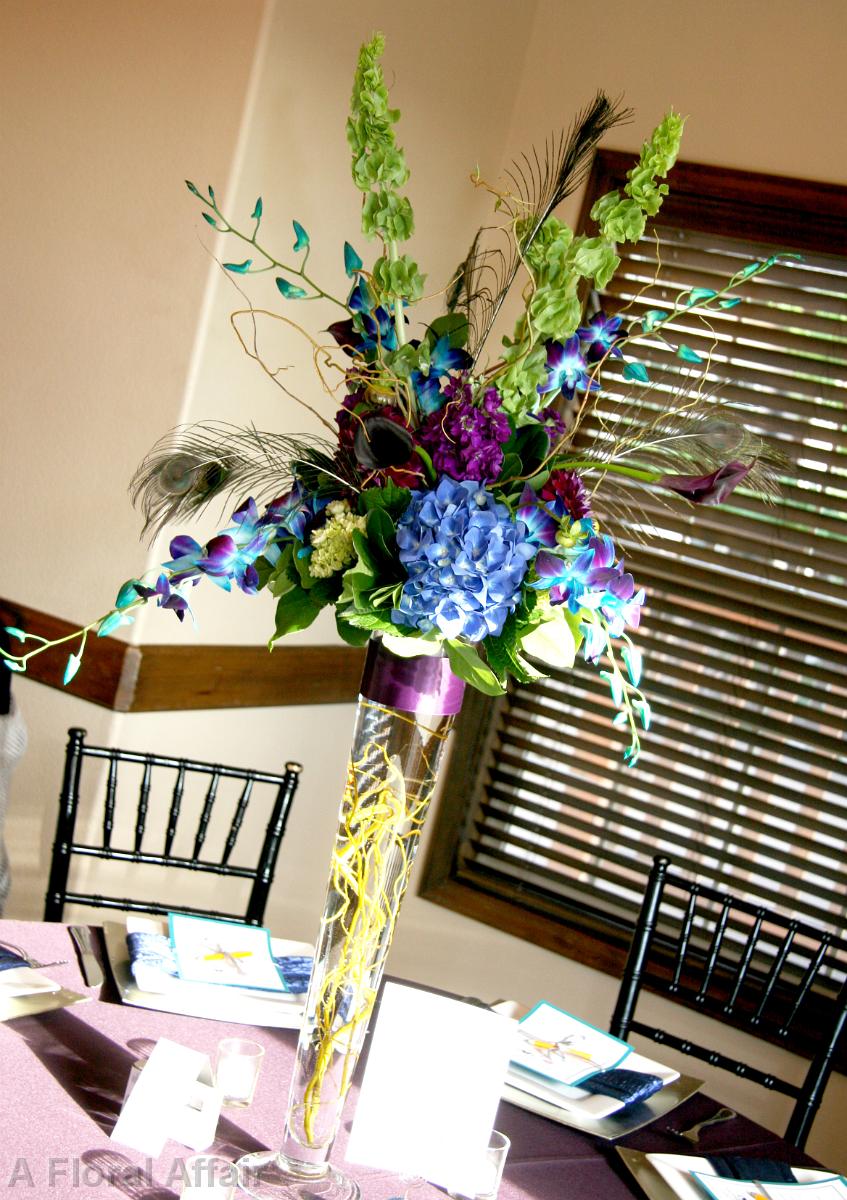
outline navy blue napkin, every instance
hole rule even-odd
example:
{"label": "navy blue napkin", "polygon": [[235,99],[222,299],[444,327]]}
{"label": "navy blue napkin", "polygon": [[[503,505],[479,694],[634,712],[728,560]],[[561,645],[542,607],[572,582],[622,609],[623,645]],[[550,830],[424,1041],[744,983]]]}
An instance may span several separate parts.
{"label": "navy blue napkin", "polygon": [[795,1176],[787,1163],[767,1159],[732,1156],[711,1155],[706,1157],[715,1174],[726,1178],[764,1182],[781,1182],[796,1183]]}
{"label": "navy blue napkin", "polygon": [[[130,959],[130,964],[134,977],[136,965],[153,968],[175,979],[179,978],[177,962],[168,935],[150,932],[130,932],[126,938]],[[272,956],[285,987],[292,993],[301,993],[307,991],[312,965],[312,956]]]}
{"label": "navy blue napkin", "polygon": [[617,1068],[599,1072],[580,1082],[577,1086],[582,1089],[594,1094],[605,1095],[621,1101],[625,1107],[644,1100],[658,1091],[663,1087],[665,1081],[655,1075],[622,1068]]}
{"label": "navy blue napkin", "polygon": [[5,947],[0,946],[0,971],[21,967],[26,967],[30,964],[18,954]]}

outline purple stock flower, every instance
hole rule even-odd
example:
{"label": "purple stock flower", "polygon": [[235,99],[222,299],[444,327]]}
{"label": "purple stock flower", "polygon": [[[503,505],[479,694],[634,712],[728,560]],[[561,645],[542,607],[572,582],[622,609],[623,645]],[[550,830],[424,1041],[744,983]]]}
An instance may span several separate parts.
{"label": "purple stock flower", "polygon": [[610,352],[610,357],[622,357],[622,350],[616,345],[626,336],[621,329],[621,318],[617,316],[608,317],[600,310],[586,325],[578,329],[577,336],[584,344],[586,357],[589,362],[597,362]]}
{"label": "purple stock flower", "polygon": [[744,464],[738,461],[732,461],[710,474],[698,476],[688,475],[665,475],[656,480],[656,485],[673,491],[695,504],[716,505],[724,502],[734,490],[746,477],[754,464]]}
{"label": "purple stock flower", "polygon": [[430,454],[436,471],[457,481],[468,480],[484,482],[496,479],[500,472],[503,460],[502,445],[512,436],[508,418],[502,410],[500,396],[495,388],[486,389],[481,406],[472,403],[469,384],[454,380],[444,388],[448,401],[445,407],[429,415],[421,425],[418,436],[421,444]]}
{"label": "purple stock flower", "polygon": [[560,391],[566,395],[570,395],[576,390],[595,390],[599,388],[598,381],[589,379],[587,362],[580,349],[579,337],[575,335],[563,343],[553,341],[546,342],[548,376],[546,381],[537,388],[538,393],[543,395]]}
{"label": "purple stock flower", "polygon": [[416,492],[397,526],[398,555],[408,574],[398,605],[392,612],[392,622],[427,632],[436,627],[445,637],[475,643],[502,632],[504,622],[520,600],[522,582],[535,549],[526,539],[525,524],[512,518],[506,506],[477,483],[470,481],[457,482],[444,476],[434,491]]}
{"label": "purple stock flower", "polygon": [[567,427],[560,413],[555,406],[551,404],[532,415],[535,420],[542,424],[548,434],[551,444],[555,443],[562,439],[567,431]]}

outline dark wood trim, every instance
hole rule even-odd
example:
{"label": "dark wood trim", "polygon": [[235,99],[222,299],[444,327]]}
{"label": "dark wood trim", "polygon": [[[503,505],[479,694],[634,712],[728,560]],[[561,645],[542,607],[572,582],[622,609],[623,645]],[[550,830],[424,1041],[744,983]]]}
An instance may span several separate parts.
{"label": "dark wood trim", "polygon": [[[742,238],[780,248],[847,255],[847,188],[839,185],[679,161],[668,177],[670,190],[654,223],[712,232],[720,236]],[[593,226],[589,214],[594,201],[611,190],[622,188],[634,160],[631,153],[602,149],[596,155],[586,188],[578,228],[585,231]]]}
{"label": "dark wood trim", "polygon": [[[570,902],[541,894],[528,885],[498,877],[472,862],[465,849],[487,782],[487,763],[505,713],[503,702],[475,696],[467,701],[457,727],[419,888],[422,898],[620,978],[632,929],[590,908],[590,896]],[[678,162],[669,177],[670,191],[655,222],[747,239],[777,248],[847,255],[847,187],[722,168],[696,163]],[[578,229],[591,231],[590,210],[597,197],[623,186],[634,159],[633,154],[601,149],[596,156],[585,191]],[[709,598],[698,592],[699,602]],[[841,1056],[847,1060],[847,1044]]]}
{"label": "dark wood trim", "polygon": [[[26,678],[63,690],[76,697],[119,712],[164,711],[323,704],[355,701],[364,660],[364,651],[344,646],[300,646],[276,648],[272,653],[262,646],[204,645],[162,645],[132,646],[112,637],[88,637],[82,668],[66,688],[62,682],[67,656],[58,650],[34,657],[27,666]],[[52,640],[73,634],[78,627],[60,618],[12,601],[0,599],[0,608],[15,612],[16,625]],[[69,652],[77,647],[69,642]]]}
{"label": "dark wood trim", "polygon": [[186,708],[203,709],[305,705],[351,702],[356,699],[364,661],[364,651],[345,646],[308,646],[278,647],[271,652],[262,646],[207,645],[200,646],[149,645],[141,648],[141,667],[130,711],[155,711]]}

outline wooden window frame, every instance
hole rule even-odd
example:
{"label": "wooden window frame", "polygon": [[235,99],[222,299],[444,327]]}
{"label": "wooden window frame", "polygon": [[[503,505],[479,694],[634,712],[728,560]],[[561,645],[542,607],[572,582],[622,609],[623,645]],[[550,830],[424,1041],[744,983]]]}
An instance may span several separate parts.
{"label": "wooden window frame", "polygon": [[[554,902],[530,886],[506,882],[476,865],[472,875],[462,870],[458,854],[481,790],[483,764],[491,741],[496,735],[501,702],[469,690],[457,727],[418,894],[428,900],[614,976],[622,973],[633,926],[592,908],[589,901]],[[660,219],[666,224],[771,244],[776,248],[847,255],[847,187],[692,163],[680,162],[674,167]],[[629,153],[602,150],[597,154],[586,188],[578,229],[589,228],[589,211],[596,198],[624,184],[634,157]]]}

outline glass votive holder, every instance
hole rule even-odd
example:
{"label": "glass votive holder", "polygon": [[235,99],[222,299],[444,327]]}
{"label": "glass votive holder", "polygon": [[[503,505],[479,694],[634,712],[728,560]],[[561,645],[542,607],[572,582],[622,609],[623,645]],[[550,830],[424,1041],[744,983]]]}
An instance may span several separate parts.
{"label": "glass votive holder", "polygon": [[218,1044],[215,1074],[215,1085],[222,1094],[222,1104],[227,1107],[248,1107],[252,1101],[262,1063],[264,1048],[257,1042],[239,1038],[222,1039]]}
{"label": "glass votive holder", "polygon": [[182,1187],[180,1193],[181,1200],[231,1200],[235,1196],[237,1183],[237,1168],[234,1163],[219,1156],[204,1154],[199,1154],[187,1158],[182,1165]]}
{"label": "glass votive holder", "polygon": [[492,1130],[489,1143],[482,1160],[473,1166],[469,1174],[473,1190],[459,1191],[448,1189],[448,1195],[454,1200],[495,1200],[498,1194],[504,1168],[510,1145],[510,1139],[498,1131]]}

